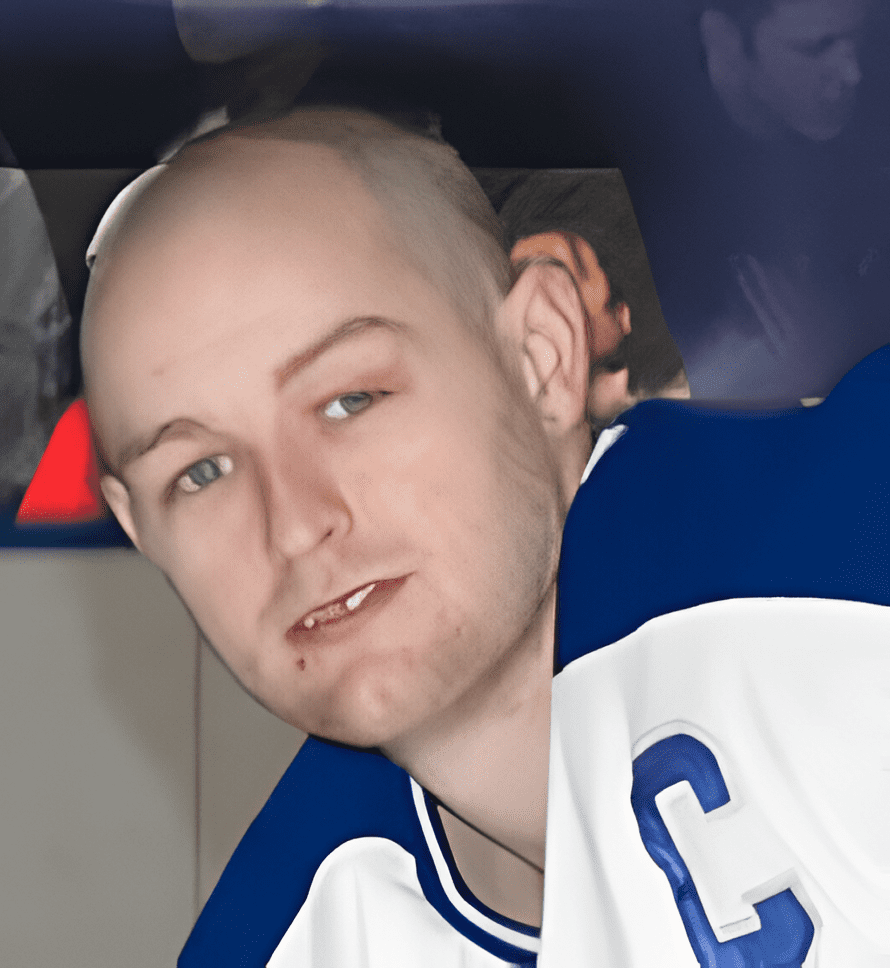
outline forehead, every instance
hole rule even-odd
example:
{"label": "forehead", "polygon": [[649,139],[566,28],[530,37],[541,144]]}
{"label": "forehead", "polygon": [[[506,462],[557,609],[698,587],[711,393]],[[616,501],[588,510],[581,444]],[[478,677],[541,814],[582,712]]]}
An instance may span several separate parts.
{"label": "forehead", "polygon": [[375,250],[386,240],[385,221],[378,205],[354,173],[335,152],[327,147],[270,140],[257,141],[228,136],[218,145],[197,146],[182,162],[173,165],[142,193],[136,203],[111,230],[109,242],[101,248],[96,269],[91,280],[92,303],[104,309],[132,288],[142,289],[147,278],[157,298],[173,288],[175,283],[226,267],[237,274],[257,256],[263,259],[286,258],[303,261],[320,245],[342,237],[347,229],[356,250],[370,243]]}
{"label": "forehead", "polygon": [[841,36],[854,32],[860,28],[868,10],[868,0],[778,0],[774,4],[772,10],[761,22],[761,27],[770,31],[778,38],[800,43],[813,42],[832,36]]}
{"label": "forehead", "polygon": [[176,405],[215,378],[224,394],[237,394],[238,372],[275,371],[285,350],[297,351],[343,320],[358,316],[427,318],[434,308],[436,292],[406,261],[378,204],[350,168],[330,148],[263,141],[230,144],[221,158],[198,153],[151,185],[132,210],[132,217],[99,253],[89,299],[84,347],[91,411],[102,439],[117,438]]}

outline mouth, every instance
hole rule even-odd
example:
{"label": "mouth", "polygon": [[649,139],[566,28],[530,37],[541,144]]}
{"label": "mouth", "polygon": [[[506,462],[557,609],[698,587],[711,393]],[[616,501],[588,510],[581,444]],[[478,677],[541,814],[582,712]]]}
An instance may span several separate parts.
{"label": "mouth", "polygon": [[389,599],[407,579],[408,575],[393,579],[377,580],[358,587],[337,598],[309,611],[294,623],[287,632],[287,637],[291,639],[324,629],[332,625],[341,623]]}

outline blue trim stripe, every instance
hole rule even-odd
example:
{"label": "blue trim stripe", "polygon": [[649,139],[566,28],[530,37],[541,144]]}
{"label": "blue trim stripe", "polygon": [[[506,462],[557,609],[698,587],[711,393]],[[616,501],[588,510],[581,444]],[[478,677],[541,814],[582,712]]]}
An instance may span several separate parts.
{"label": "blue trim stripe", "polygon": [[439,815],[437,799],[427,792],[423,791],[425,806],[430,823],[453,883],[460,895],[484,917],[504,927],[535,939],[540,937],[539,929],[507,917],[490,908],[477,899],[466,884],[460,873],[449,844]]}
{"label": "blue trim stripe", "polygon": [[[416,853],[418,876],[425,897],[445,919],[463,935],[483,949],[511,964],[532,966],[537,963],[538,933],[535,929],[503,917],[480,903],[467,888],[458,872],[430,797],[420,786],[411,781],[418,825],[424,835],[424,848]],[[466,904],[473,919],[460,911],[449,897],[449,886]],[[435,860],[434,851],[445,860],[446,868],[443,873],[450,876],[452,883],[444,884]],[[517,943],[511,943],[503,937],[515,934]]]}

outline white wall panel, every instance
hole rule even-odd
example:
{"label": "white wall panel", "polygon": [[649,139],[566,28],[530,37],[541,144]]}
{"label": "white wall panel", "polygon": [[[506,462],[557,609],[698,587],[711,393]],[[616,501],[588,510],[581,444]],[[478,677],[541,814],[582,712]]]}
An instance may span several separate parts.
{"label": "white wall panel", "polygon": [[76,552],[3,551],[0,561],[0,963],[35,968],[153,968],[173,964],[193,920],[196,878],[194,701],[195,633],[191,620],[157,571],[131,550]]}
{"label": "white wall panel", "polygon": [[279,721],[243,691],[208,647],[203,645],[200,662],[200,831],[199,893],[202,904],[208,897],[234,848],[298,750],[305,736],[294,728]]}

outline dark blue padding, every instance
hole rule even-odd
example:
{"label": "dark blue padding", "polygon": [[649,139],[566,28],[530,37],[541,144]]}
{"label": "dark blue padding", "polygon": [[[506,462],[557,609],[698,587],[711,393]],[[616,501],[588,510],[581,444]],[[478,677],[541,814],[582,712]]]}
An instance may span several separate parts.
{"label": "dark blue padding", "polygon": [[178,968],[264,968],[304,902],[318,867],[334,849],[360,836],[389,838],[414,855],[423,894],[445,919],[472,942],[509,962],[535,964],[527,952],[495,939],[463,917],[449,903],[440,884],[415,809],[408,774],[377,754],[334,746],[309,738],[244,836],[202,912],[180,956]]}
{"label": "dark blue padding", "polygon": [[237,968],[259,968],[265,966],[307,896],[315,871],[329,853],[349,839],[366,836],[389,837],[411,850],[421,833],[411,806],[409,782],[406,773],[380,756],[332,746],[309,738],[240,842],[195,926],[179,959],[179,968]]}
{"label": "dark blue padding", "polygon": [[629,431],[604,455],[575,499],[566,526],[560,571],[557,670],[584,654],[623,638],[654,617],[707,602],[746,597],[813,597],[890,604],[888,553],[890,506],[890,345],[874,353],[852,370],[820,406],[777,412],[727,412],[667,401],[645,402],[621,418]]}

